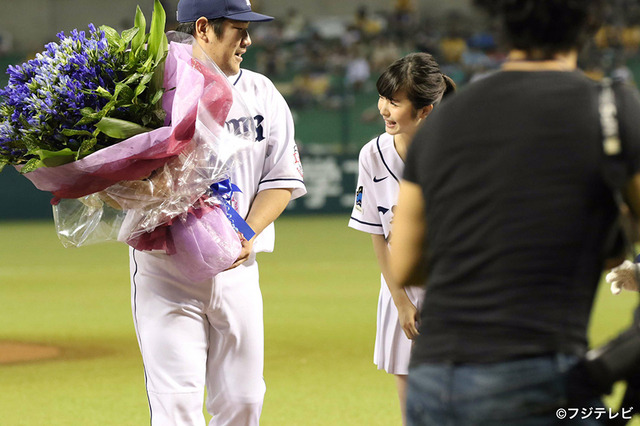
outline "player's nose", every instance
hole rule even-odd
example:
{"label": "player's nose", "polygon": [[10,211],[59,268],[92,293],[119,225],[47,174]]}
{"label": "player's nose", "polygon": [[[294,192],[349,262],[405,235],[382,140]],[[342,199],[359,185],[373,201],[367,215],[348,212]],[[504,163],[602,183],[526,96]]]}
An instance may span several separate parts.
{"label": "player's nose", "polygon": [[242,39],[242,44],[246,47],[250,46],[252,43],[252,41],[248,31],[246,31]]}

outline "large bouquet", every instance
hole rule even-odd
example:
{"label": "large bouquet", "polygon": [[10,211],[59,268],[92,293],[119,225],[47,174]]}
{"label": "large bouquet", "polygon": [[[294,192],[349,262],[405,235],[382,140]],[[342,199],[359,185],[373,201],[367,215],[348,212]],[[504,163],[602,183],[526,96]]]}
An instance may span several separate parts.
{"label": "large bouquet", "polygon": [[154,11],[148,35],[144,16],[138,7],[134,27],[119,34],[111,28],[89,26],[89,33],[73,30],[70,36],[58,35],[60,42],[47,44],[45,51],[23,65],[9,68],[10,82],[0,93],[0,171],[6,164],[15,165],[37,188],[53,193],[54,215],[58,235],[65,246],[75,246],[117,238],[140,250],[164,250],[182,271],[193,280],[205,279],[229,267],[238,256],[241,246],[237,231],[252,233],[227,203],[234,186],[228,179],[232,168],[237,166],[238,153],[254,141],[255,129],[246,127],[243,134],[230,134],[224,124],[229,110],[246,107],[225,76],[205,54],[191,36],[170,33],[171,43],[164,32],[165,15],[159,1],[155,0]]}

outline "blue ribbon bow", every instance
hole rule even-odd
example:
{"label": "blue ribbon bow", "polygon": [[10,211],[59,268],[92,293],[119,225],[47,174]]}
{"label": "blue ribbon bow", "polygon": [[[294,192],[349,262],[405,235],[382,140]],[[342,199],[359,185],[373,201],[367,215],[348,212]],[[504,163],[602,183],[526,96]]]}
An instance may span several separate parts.
{"label": "blue ribbon bow", "polygon": [[233,192],[242,192],[238,187],[230,182],[230,178],[225,180],[215,183],[210,186],[211,194],[213,196],[217,196],[222,202],[222,206],[234,229],[241,233],[246,240],[250,240],[256,234],[247,223],[231,205],[230,202]]}

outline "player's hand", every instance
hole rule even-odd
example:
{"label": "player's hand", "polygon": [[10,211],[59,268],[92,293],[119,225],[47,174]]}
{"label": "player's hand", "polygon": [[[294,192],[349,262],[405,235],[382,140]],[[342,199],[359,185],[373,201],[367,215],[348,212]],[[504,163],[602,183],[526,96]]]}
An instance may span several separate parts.
{"label": "player's hand", "polygon": [[417,337],[419,333],[417,329],[417,324],[419,319],[418,312],[416,308],[413,304],[409,302],[398,308],[399,322],[401,326],[407,337],[412,340]]}
{"label": "player's hand", "polygon": [[247,261],[252,251],[253,244],[253,240],[248,240],[241,238],[242,249],[239,256],[236,260],[227,270],[233,269],[240,265],[246,261]]}
{"label": "player's hand", "polygon": [[605,278],[608,283],[611,284],[611,292],[615,295],[619,294],[623,289],[631,291],[640,291],[640,285],[637,279],[639,265],[628,260],[626,260],[621,264],[614,268],[607,274]]}

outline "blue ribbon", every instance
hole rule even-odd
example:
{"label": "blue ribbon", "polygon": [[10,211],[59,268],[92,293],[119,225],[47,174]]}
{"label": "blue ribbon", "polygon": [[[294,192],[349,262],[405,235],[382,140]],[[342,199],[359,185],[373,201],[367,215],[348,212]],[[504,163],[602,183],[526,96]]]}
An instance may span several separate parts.
{"label": "blue ribbon", "polygon": [[230,202],[233,192],[242,192],[238,187],[230,182],[230,178],[210,185],[211,195],[216,196],[222,201],[222,205],[226,215],[235,229],[242,234],[245,239],[249,240],[255,236],[255,232],[251,228],[235,209],[231,206]]}

